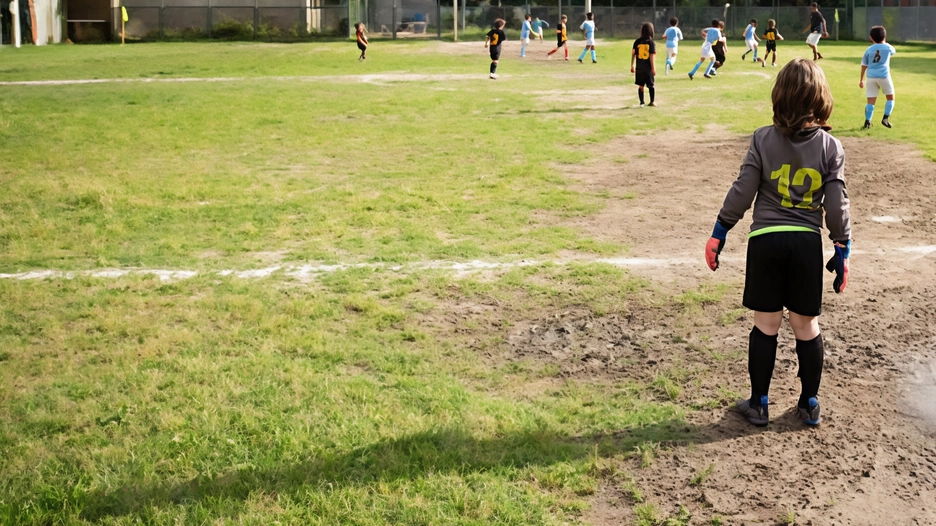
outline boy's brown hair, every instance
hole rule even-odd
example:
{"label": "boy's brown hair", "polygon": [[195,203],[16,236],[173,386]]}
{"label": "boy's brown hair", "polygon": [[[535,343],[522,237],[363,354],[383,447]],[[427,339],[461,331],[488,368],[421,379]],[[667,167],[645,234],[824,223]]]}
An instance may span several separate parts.
{"label": "boy's brown hair", "polygon": [[562,14],[560,18],[562,19],[560,20],[566,20],[568,19],[567,15]]}
{"label": "boy's brown hair", "polygon": [[878,43],[882,43],[886,38],[886,29],[882,26],[873,26],[870,31],[870,37],[873,42]]}
{"label": "boy's brown hair", "polygon": [[833,108],[833,98],[826,78],[821,68],[812,61],[801,58],[795,58],[784,66],[778,75],[771,95],[773,106],[773,123],[788,137],[807,127],[826,125]]}
{"label": "boy's brown hair", "polygon": [[495,19],[493,23],[493,27],[496,29],[502,29],[505,25],[506,24],[505,20],[498,18],[499,19]]}
{"label": "boy's brown hair", "polygon": [[650,39],[652,40],[654,35],[654,27],[652,23],[648,22],[643,22],[640,29],[641,38]]}
{"label": "boy's brown hair", "polygon": [[776,24],[775,20],[773,19],[768,19],[767,23],[768,29],[770,28],[774,28]]}
{"label": "boy's brown hair", "polygon": [[670,26],[674,26],[674,27],[678,25],[679,21],[677,17],[671,17],[669,21]]}

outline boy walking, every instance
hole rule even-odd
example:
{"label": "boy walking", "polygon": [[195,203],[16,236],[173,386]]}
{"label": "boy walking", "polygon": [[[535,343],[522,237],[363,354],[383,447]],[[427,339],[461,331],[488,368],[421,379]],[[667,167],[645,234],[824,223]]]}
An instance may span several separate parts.
{"label": "boy walking", "polygon": [[366,35],[366,29],[364,24],[360,22],[355,23],[357,46],[361,53],[358,60],[366,60],[366,52],[368,45],[368,41]]}
{"label": "boy walking", "polygon": [[748,244],[743,305],[754,312],[754,324],[749,337],[748,368],[751,385],[751,398],[738,402],[736,408],[752,425],[768,425],[768,393],[773,371],[784,307],[789,310],[789,322],[795,334],[801,391],[797,404],[798,414],[804,424],[812,426],[821,423],[818,396],[824,359],[824,349],[818,321],[821,311],[823,276],[821,228],[824,221],[834,245],[834,254],[825,267],[837,274],[832,287],[837,294],[843,292],[847,284],[851,236],[849,206],[844,177],[844,152],[840,141],[829,134],[825,125],[833,109],[832,95],[823,72],[814,62],[797,57],[781,70],[772,91],[773,125],[756,129],[738,177],[727,194],[705,251],[707,266],[715,271],[729,230],[739,222],[748,208],[754,203],[753,222]]}
{"label": "boy walking", "polygon": [[583,60],[587,52],[590,50],[591,54],[592,63],[597,63],[594,37],[595,29],[594,14],[590,12],[585,15],[586,19],[581,26],[586,43],[585,48],[578,59],[578,63],[583,63]]}
{"label": "boy walking", "polygon": [[694,67],[688,75],[691,81],[706,59],[710,61],[704,74],[705,78],[711,78],[710,73],[714,67],[715,57],[713,50],[713,46],[721,37],[721,32],[719,29],[719,19],[713,19],[711,23],[711,27],[701,30],[704,41],[702,45],[700,61]]}
{"label": "boy walking", "polygon": [[679,22],[678,18],[672,17],[669,21],[670,27],[665,30],[664,35],[666,58],[665,73],[667,76],[675,64],[678,51],[678,42],[683,39],[683,35],[680,29],[677,27]]}
{"label": "boy walking", "polygon": [[783,40],[783,38],[777,30],[775,20],[769,19],[767,23],[767,29],[764,34],[764,39],[766,42],[766,49],[767,51],[762,61],[762,67],[766,67],[766,60],[773,51],[772,67],[776,66],[777,55],[776,50],[776,40]]}
{"label": "boy walking", "polygon": [[492,29],[486,35],[485,48],[490,48],[490,56],[491,60],[490,71],[490,79],[497,79],[496,71],[501,51],[501,45],[506,38],[505,32],[502,30],[506,22],[502,19],[497,19],[493,22]]}
{"label": "boy walking", "polygon": [[742,61],[745,60],[748,53],[753,52],[753,61],[758,63],[758,44],[759,38],[756,33],[757,24],[758,24],[757,20],[752,18],[749,23],[744,32],[744,37],[747,50],[742,56]]}
{"label": "boy walking", "polygon": [[564,49],[565,60],[569,61],[569,53],[567,45],[567,15],[562,15],[557,27],[557,47],[553,50],[547,53],[547,57],[555,53],[560,49]]}
{"label": "boy walking", "polygon": [[636,73],[635,82],[638,86],[638,94],[641,108],[645,106],[644,87],[648,88],[650,100],[649,106],[655,107],[655,90],[654,86],[655,68],[655,44],[653,40],[654,29],[652,23],[644,22],[641,27],[641,36],[633,43],[631,62],[631,73]]}
{"label": "boy walking", "polygon": [[[882,26],[873,26],[870,31],[870,38],[873,43],[866,51],[862,57],[859,87],[863,89],[867,85],[866,89],[867,103],[865,111],[865,121],[863,129],[870,129],[877,96],[879,90],[884,93],[886,100],[883,118],[881,122],[884,127],[891,128],[889,117],[893,110],[895,102],[895,92],[893,82],[891,78],[889,65],[890,57],[896,53],[895,48],[886,42],[886,29]],[[864,81],[867,72],[867,83]]]}
{"label": "boy walking", "polygon": [[531,15],[526,14],[523,21],[520,34],[521,44],[521,58],[525,57],[525,53],[526,47],[530,41],[530,36],[532,32],[532,26]]}
{"label": "boy walking", "polygon": [[820,39],[828,37],[826,22],[822,14],[819,12],[817,3],[813,2],[810,6],[810,22],[807,31],[811,31],[808,36],[806,42],[813,52],[813,60],[818,60],[823,58],[817,47]]}

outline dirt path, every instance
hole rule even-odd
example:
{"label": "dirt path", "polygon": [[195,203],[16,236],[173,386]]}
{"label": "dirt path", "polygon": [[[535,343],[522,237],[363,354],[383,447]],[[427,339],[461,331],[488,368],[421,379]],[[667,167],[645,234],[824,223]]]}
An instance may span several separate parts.
{"label": "dirt path", "polygon": [[[585,191],[610,193],[612,200],[602,214],[571,220],[541,215],[541,223],[574,225],[593,237],[621,242],[632,247],[629,257],[698,257],[698,265],[632,267],[631,273],[651,279],[651,300],[633,302],[627,314],[596,317],[586,312],[512,313],[510,329],[503,330],[505,343],[491,355],[496,360],[535,360],[556,364],[565,377],[651,380],[659,374],[682,375],[683,389],[676,402],[696,409],[688,412],[691,439],[662,446],[651,466],[641,468],[638,460],[625,461],[614,469],[631,474],[647,501],[672,518],[681,505],[693,515],[690,524],[712,524],[712,517],[721,517],[724,524],[775,524],[792,516],[798,524],[936,524],[936,278],[936,182],[933,164],[910,146],[851,138],[844,139],[855,243],[849,288],[842,296],[826,292],[822,323],[827,355],[822,387],[823,423],[818,429],[803,428],[793,411],[799,391],[792,335],[787,327],[782,330],[772,390],[771,426],[756,429],[728,410],[728,392],[747,393],[746,344],[753,318],[740,308],[743,262],[750,216],[730,233],[724,266],[714,275],[704,265],[701,252],[725,193],[735,177],[749,140],[714,128],[702,133],[679,131],[621,139],[603,147],[584,165],[558,167]],[[610,475],[582,520],[592,524],[632,524],[634,502],[620,479]],[[690,290],[714,290],[726,284],[724,298],[690,306],[652,298],[672,298]],[[710,467],[711,472],[695,486],[689,481]]]}

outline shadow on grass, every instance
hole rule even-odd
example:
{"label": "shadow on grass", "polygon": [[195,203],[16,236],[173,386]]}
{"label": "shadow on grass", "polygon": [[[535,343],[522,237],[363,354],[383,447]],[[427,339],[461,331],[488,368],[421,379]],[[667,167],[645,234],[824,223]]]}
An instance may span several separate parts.
{"label": "shadow on grass", "polygon": [[272,469],[235,471],[215,476],[200,476],[183,483],[129,485],[115,489],[101,490],[84,497],[81,518],[95,522],[108,517],[137,514],[146,508],[196,503],[205,500],[243,500],[256,490],[290,495],[302,488],[334,488],[369,485],[379,482],[410,481],[435,473],[456,473],[463,476],[482,472],[544,466],[593,457],[597,445],[602,455],[634,451],[637,446],[647,443],[672,444],[694,442],[701,438],[695,429],[678,419],[674,419],[612,433],[583,436],[562,436],[545,429],[511,434],[496,438],[478,440],[464,429],[451,428],[421,433],[360,447],[338,454],[324,456],[293,465],[282,465]]}
{"label": "shadow on grass", "polygon": [[[447,428],[379,442],[340,453],[266,470],[240,470],[214,476],[200,476],[183,483],[179,482],[133,485],[92,493],[83,500],[82,518],[91,521],[112,517],[137,514],[147,508],[196,503],[201,501],[244,500],[254,491],[261,490],[268,493],[291,494],[303,488],[328,489],[415,480],[434,473],[456,473],[461,476],[492,471],[549,466],[554,464],[591,458],[597,449],[602,457],[633,452],[645,444],[676,446],[716,442],[747,434],[763,432],[766,428],[753,428],[738,415],[727,410],[720,420],[704,427],[692,426],[677,418],[618,431],[582,436],[564,436],[546,429],[515,433],[491,439],[478,439],[462,428]],[[770,427],[771,432],[796,432],[804,427],[794,417],[787,415]]]}

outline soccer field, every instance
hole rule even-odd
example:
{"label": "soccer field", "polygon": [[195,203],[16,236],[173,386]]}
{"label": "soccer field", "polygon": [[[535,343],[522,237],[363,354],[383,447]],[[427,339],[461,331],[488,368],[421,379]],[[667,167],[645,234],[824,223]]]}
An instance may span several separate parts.
{"label": "soccer field", "polygon": [[[490,80],[483,42],[374,42],[363,63],[353,43],[272,44],[210,43],[0,48],[0,372],[0,524],[550,524],[933,523],[936,519],[936,328],[936,221],[935,46],[899,45],[892,63],[897,99],[889,130],[879,124],[884,100],[879,101],[872,130],[862,132],[865,98],[857,82],[864,43],[821,44],[836,105],[830,125],[844,144],[856,250],[847,293],[827,296],[822,322],[827,350],[822,427],[804,430],[791,412],[798,387],[790,330],[782,329],[771,427],[757,430],[726,410],[748,390],[746,348],[752,317],[740,304],[748,219],[730,234],[721,270],[711,274],[701,251],[755,128],[771,123],[770,89],[779,69],[740,62],[742,46],[730,40],[728,62],[715,79],[688,79],[699,45],[684,42],[674,74],[665,76],[658,56],[657,108],[640,108],[629,67],[631,41],[598,41],[598,64],[575,62],[583,42],[570,43],[571,62],[545,57],[553,42],[533,42],[521,61],[518,42],[507,41],[496,80]],[[779,44],[780,62],[812,53],[790,35]]]}

